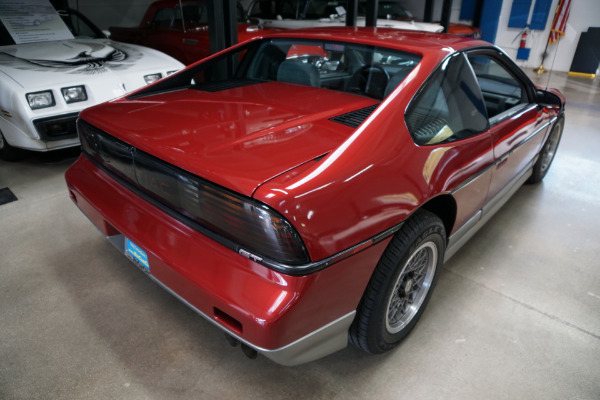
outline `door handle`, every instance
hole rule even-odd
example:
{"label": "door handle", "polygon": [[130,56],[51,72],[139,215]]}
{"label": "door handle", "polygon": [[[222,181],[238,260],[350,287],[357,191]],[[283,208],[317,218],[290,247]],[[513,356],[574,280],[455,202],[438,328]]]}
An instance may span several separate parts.
{"label": "door handle", "polygon": [[497,161],[496,168],[498,169],[505,165],[507,162],[510,155],[511,154],[507,154],[501,159]]}
{"label": "door handle", "polygon": [[194,45],[198,43],[198,40],[195,39],[183,38],[182,41],[185,44]]}

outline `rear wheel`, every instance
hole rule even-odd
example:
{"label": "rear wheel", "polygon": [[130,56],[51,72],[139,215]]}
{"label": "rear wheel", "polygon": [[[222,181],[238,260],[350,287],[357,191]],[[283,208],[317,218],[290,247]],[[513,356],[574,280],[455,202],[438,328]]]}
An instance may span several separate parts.
{"label": "rear wheel", "polygon": [[359,305],[357,315],[350,330],[350,341],[356,346],[370,353],[382,353],[393,348],[411,331],[424,311],[434,287],[443,262],[445,247],[445,231],[442,221],[434,214],[424,210],[420,210],[406,222],[390,243],[377,266]]}
{"label": "rear wheel", "polygon": [[553,126],[549,136],[543,146],[538,159],[534,165],[532,174],[526,183],[539,183],[545,176],[548,171],[556,153],[559,144],[561,139],[564,127],[564,117],[560,116]]}

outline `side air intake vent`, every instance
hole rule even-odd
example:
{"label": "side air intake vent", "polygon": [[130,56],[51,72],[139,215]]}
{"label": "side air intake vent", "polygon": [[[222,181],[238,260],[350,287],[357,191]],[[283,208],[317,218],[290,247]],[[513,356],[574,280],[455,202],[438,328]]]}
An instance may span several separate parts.
{"label": "side air intake vent", "polygon": [[331,121],[346,125],[353,128],[356,128],[366,120],[371,114],[380,104],[376,104],[371,106],[344,114],[334,117],[330,119]]}

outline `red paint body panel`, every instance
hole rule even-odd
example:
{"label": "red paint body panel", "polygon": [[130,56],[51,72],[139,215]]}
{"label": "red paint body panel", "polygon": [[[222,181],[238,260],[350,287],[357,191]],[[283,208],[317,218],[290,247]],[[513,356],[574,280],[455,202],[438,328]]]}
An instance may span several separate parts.
{"label": "red paint body panel", "polygon": [[[152,275],[207,316],[257,346],[267,349],[275,349],[290,343],[341,316],[354,311],[370,276],[388,241],[381,242],[316,274],[300,277],[292,277],[276,272],[243,257],[211,240],[159,210],[120,185],[82,156],[67,173],[68,186],[78,206],[106,236],[120,233],[132,239],[147,252]],[[214,311],[215,307],[241,322],[241,331],[219,320]]]}

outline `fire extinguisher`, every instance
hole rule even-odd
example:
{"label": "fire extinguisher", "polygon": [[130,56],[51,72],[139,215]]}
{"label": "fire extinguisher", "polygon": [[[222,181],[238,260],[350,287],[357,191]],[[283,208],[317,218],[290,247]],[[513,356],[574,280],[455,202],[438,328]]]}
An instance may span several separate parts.
{"label": "fire extinguisher", "polygon": [[520,43],[519,48],[522,49],[527,47],[527,43],[526,43],[528,35],[530,30],[528,26],[526,26],[513,40],[514,43],[520,36]]}
{"label": "fire extinguisher", "polygon": [[523,49],[526,48],[526,44],[528,33],[527,29],[523,30],[521,37],[519,48]]}
{"label": "fire extinguisher", "polygon": [[528,26],[526,26],[513,40],[514,43],[520,36],[520,42],[516,58],[520,60],[527,60],[529,57],[530,50],[527,46],[527,38],[530,30]]}

